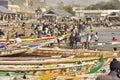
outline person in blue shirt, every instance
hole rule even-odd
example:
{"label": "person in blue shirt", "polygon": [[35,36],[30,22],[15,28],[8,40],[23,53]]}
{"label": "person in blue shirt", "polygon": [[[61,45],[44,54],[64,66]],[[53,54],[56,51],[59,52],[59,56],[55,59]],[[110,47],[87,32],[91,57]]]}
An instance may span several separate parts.
{"label": "person in blue shirt", "polygon": [[37,38],[42,38],[42,36],[43,36],[41,31],[38,31],[38,34]]}

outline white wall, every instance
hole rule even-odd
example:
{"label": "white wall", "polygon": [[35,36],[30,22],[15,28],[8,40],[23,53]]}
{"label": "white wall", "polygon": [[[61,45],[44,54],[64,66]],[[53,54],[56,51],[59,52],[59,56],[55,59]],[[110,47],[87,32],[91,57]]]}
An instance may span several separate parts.
{"label": "white wall", "polygon": [[120,10],[79,10],[75,11],[76,13],[76,17],[80,17],[91,16],[95,17],[96,16],[105,16],[111,13],[112,12],[120,12]]}

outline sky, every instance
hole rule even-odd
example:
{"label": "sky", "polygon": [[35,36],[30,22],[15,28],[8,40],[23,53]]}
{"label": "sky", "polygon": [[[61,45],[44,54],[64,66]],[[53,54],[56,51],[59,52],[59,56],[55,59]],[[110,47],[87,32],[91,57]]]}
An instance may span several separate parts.
{"label": "sky", "polygon": [[[47,4],[51,6],[57,6],[59,2],[60,4],[60,1],[63,1],[65,5],[74,4],[79,5],[83,5],[87,6],[91,4],[94,4],[101,1],[110,1],[108,0],[46,0]],[[16,0],[12,0],[16,2],[18,1]],[[38,0],[41,1],[45,1],[43,0]],[[8,1],[9,1],[10,0],[8,0]],[[21,0],[21,1],[22,1],[23,0]],[[24,0],[24,2],[25,2],[25,1]]]}
{"label": "sky", "polygon": [[46,0],[47,2],[47,4],[54,5],[58,5],[56,4],[60,2],[61,1],[62,1],[67,5],[72,3],[72,4],[85,5],[95,4],[95,3],[103,1],[108,1],[110,0]]}

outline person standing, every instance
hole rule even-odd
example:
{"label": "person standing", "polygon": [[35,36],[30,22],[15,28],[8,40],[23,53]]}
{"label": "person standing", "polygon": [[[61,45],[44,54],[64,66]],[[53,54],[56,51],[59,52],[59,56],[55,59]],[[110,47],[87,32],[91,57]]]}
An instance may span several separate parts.
{"label": "person standing", "polygon": [[4,35],[5,35],[3,31],[0,29],[0,38],[1,40]]}
{"label": "person standing", "polygon": [[61,34],[60,30],[57,34],[58,38],[57,39],[58,46],[60,49],[60,45],[61,39],[60,41]]}
{"label": "person standing", "polygon": [[15,38],[14,42],[16,46],[17,44],[18,49],[19,48],[21,47],[22,39],[20,37],[20,35],[19,35]]}
{"label": "person standing", "polygon": [[99,38],[98,36],[98,32],[96,32],[95,35],[95,42],[98,42]]}
{"label": "person standing", "polygon": [[75,35],[75,42],[76,50],[78,48],[81,42],[81,38],[79,34],[77,32]]}
{"label": "person standing", "polygon": [[74,37],[72,33],[69,38],[70,43],[70,47],[72,47],[73,49],[74,45]]}

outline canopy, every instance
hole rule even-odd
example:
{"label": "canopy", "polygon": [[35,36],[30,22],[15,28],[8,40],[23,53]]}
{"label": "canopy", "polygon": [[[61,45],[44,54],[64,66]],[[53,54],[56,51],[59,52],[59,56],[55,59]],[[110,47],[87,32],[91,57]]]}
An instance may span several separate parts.
{"label": "canopy", "polygon": [[55,9],[48,11],[47,14],[56,14],[64,17],[67,16],[73,16],[71,14],[64,10],[60,9]]}
{"label": "canopy", "polygon": [[0,12],[5,13],[13,13],[13,12],[3,6],[0,6]]}

